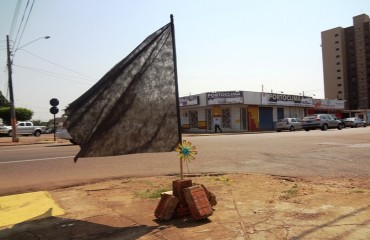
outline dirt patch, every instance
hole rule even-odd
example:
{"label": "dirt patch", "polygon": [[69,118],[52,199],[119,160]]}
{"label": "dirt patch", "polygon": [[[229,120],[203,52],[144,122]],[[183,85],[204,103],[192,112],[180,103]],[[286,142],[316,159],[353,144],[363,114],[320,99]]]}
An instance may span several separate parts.
{"label": "dirt patch", "polygon": [[216,195],[218,204],[214,208],[214,214],[204,221],[196,221],[191,218],[175,219],[163,222],[156,220],[154,216],[154,211],[159,201],[156,197],[159,191],[170,190],[172,182],[179,178],[167,176],[159,177],[135,178],[114,180],[56,190],[51,192],[52,196],[67,212],[63,217],[35,221],[21,224],[0,232],[0,239],[11,239],[26,231],[33,234],[41,239],[71,239],[75,238],[84,239],[234,239],[366,239],[370,234],[370,179],[359,179],[333,178],[329,179],[315,178],[298,178],[252,174],[229,174],[212,176],[191,176],[193,182],[203,184]]}

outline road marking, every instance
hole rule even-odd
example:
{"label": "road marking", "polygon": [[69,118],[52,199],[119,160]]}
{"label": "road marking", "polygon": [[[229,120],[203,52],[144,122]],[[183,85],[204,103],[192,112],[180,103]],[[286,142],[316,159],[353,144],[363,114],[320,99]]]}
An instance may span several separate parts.
{"label": "road marking", "polygon": [[[20,148],[14,149],[0,149],[0,152],[4,152],[19,151],[23,151],[34,150],[47,149],[51,149],[46,147],[42,147],[44,148],[24,148],[18,149]],[[73,146],[75,145],[70,145]],[[53,147],[55,147],[54,145]]]}
{"label": "road marking", "polygon": [[1,150],[0,152],[4,152],[9,151],[7,152],[14,151],[22,151],[33,150],[46,149],[44,148],[25,148],[21,149],[9,149]]}
{"label": "road marking", "polygon": [[62,157],[58,157],[48,158],[35,159],[25,160],[21,160],[6,162],[0,162],[0,164],[4,164],[17,163],[27,162],[40,161],[52,160],[57,159],[69,158],[73,158],[76,156],[66,156]]}
{"label": "road marking", "polygon": [[0,227],[17,224],[28,221],[32,221],[38,219],[54,216],[62,215],[66,212],[53,200],[49,192],[45,191],[40,191],[38,192],[34,192],[0,197]]}

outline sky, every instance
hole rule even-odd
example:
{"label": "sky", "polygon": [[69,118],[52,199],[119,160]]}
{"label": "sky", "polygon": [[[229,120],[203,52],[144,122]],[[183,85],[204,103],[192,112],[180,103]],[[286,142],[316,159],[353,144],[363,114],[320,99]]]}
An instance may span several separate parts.
{"label": "sky", "polygon": [[[56,98],[60,101],[57,117],[64,113],[63,109],[89,89],[107,72],[117,63],[123,59],[149,35],[170,21],[170,14],[174,15],[179,92],[180,96],[217,91],[262,91],[297,95],[302,93],[315,98],[325,98],[324,93],[321,44],[321,32],[338,26],[348,27],[353,25],[353,17],[364,13],[370,16],[370,5],[368,0],[263,0],[259,1],[243,0],[189,0],[185,1],[175,0],[53,0],[0,0],[0,90],[9,100],[6,41],[6,36],[9,35],[13,49],[13,86],[15,106],[31,109],[34,113],[33,120],[47,121],[54,117],[50,112],[50,99]],[[18,16],[15,10],[18,2],[20,6]],[[50,35],[49,39],[41,38]]]}

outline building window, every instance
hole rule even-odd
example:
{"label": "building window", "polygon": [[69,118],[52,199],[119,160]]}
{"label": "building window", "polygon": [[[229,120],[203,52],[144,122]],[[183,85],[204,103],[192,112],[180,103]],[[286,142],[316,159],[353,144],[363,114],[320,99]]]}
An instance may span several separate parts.
{"label": "building window", "polygon": [[196,111],[189,111],[189,118],[190,128],[198,128],[198,112]]}
{"label": "building window", "polygon": [[340,65],[340,62],[337,62],[336,65]]}
{"label": "building window", "polygon": [[339,51],[340,49],[341,48],[336,48],[336,51]]}
{"label": "building window", "polygon": [[339,77],[338,75],[337,79],[341,79],[340,75]]}
{"label": "building window", "polygon": [[337,69],[337,72],[341,72],[341,70],[339,69]]}
{"label": "building window", "polygon": [[338,91],[338,94],[342,94],[342,91]]}
{"label": "building window", "polygon": [[335,41],[335,44],[338,44],[339,42],[340,41]]}
{"label": "building window", "polygon": [[341,87],[343,85],[341,84],[337,84],[338,87]]}
{"label": "building window", "polygon": [[335,37],[338,37],[339,35],[340,34],[335,34]]}
{"label": "building window", "polygon": [[340,58],[340,55],[336,55],[336,58]]}
{"label": "building window", "polygon": [[222,109],[222,127],[225,128],[231,128],[231,113],[230,109]]}

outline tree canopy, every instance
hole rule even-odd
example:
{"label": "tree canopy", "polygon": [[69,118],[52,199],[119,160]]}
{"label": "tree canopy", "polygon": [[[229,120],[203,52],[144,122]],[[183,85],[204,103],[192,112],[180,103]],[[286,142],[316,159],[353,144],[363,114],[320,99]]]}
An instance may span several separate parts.
{"label": "tree canopy", "polygon": [[0,89],[0,108],[3,107],[10,107],[10,103],[4,96],[1,91]]}
{"label": "tree canopy", "polygon": [[[15,112],[17,121],[28,121],[28,120],[32,119],[33,113],[33,111],[29,109],[23,108],[15,108]],[[11,120],[10,107],[0,107],[0,118],[2,118],[4,123],[5,124],[9,125],[11,124]]]}

